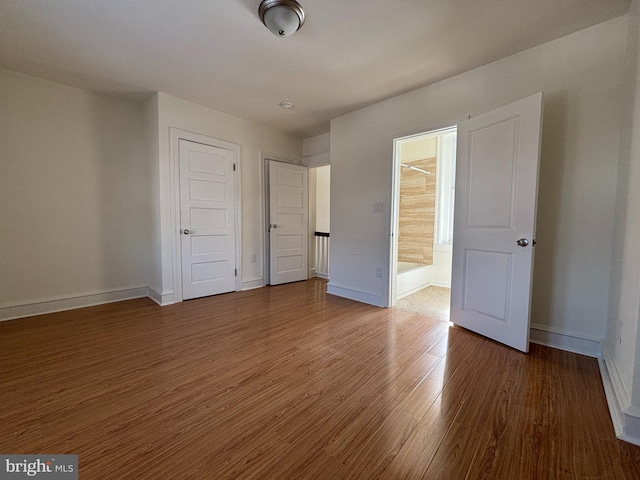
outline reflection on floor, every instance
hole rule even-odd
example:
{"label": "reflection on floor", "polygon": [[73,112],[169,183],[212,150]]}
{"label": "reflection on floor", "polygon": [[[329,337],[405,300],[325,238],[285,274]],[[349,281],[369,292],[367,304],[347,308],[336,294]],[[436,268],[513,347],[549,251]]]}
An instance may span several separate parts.
{"label": "reflection on floor", "polygon": [[449,288],[429,286],[401,299],[397,301],[396,308],[397,308],[435,317],[441,320],[449,321],[450,290]]}

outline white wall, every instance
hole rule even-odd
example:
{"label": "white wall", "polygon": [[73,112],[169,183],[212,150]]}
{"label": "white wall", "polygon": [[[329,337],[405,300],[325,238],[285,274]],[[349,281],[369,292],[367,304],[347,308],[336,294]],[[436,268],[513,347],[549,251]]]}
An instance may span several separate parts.
{"label": "white wall", "polygon": [[[147,169],[142,110],[140,106],[18,73],[0,69],[0,250],[0,318],[40,312],[35,303],[48,300],[43,311],[82,305],[84,300],[56,305],[55,300],[93,296],[84,303],[97,303],[108,300],[104,293],[143,287],[146,293],[150,203],[147,195],[150,181]],[[33,310],[8,307],[33,305]]]}
{"label": "white wall", "polygon": [[634,0],[633,5],[633,14],[632,18],[634,35],[632,39],[636,41],[632,46],[636,56],[635,84],[633,92],[633,102],[632,121],[630,127],[631,135],[626,220],[624,269],[622,276],[622,283],[631,285],[631,294],[624,300],[623,320],[621,327],[621,337],[631,336],[636,338],[635,358],[633,359],[634,387],[632,391],[632,400],[636,413],[640,414],[640,265],[640,101],[640,0]]}
{"label": "white wall", "polygon": [[451,288],[452,257],[452,250],[441,247],[434,246],[433,269],[432,283],[436,286]]}
{"label": "white wall", "polygon": [[314,276],[316,271],[316,242],[315,231],[330,232],[330,212],[329,208],[330,204],[330,165],[324,165],[324,166],[309,168],[309,263],[309,268],[310,276]]}
{"label": "white wall", "polygon": [[[615,222],[615,233],[613,245],[609,317],[606,340],[603,344],[603,352],[608,371],[615,387],[616,407],[621,421],[617,432],[640,444],[640,330],[638,326],[640,319],[640,110],[640,0],[634,0],[630,7],[625,66],[625,90],[631,92],[622,114],[622,133]],[[622,411],[630,415],[625,421]]]}
{"label": "white wall", "polygon": [[330,173],[331,167],[328,165],[309,170],[315,170],[316,176],[316,231],[326,232],[330,232]]}
{"label": "white wall", "polygon": [[330,164],[330,133],[326,133],[317,136],[308,138],[303,140],[303,157],[302,161],[305,166],[312,167]]}
{"label": "white wall", "polygon": [[317,179],[317,168],[308,168],[308,190],[309,200],[308,251],[308,267],[309,277],[315,276],[317,264],[316,259],[316,239],[315,237],[316,225]]}
{"label": "white wall", "polygon": [[[160,229],[155,231],[155,236],[160,238],[162,266],[161,279],[153,279],[154,283],[162,285],[162,296],[165,303],[171,302],[174,288],[174,275],[172,264],[174,230],[171,222],[170,173],[169,128],[173,127],[204,135],[240,145],[241,149],[242,237],[242,264],[239,271],[242,276],[242,282],[256,286],[263,278],[262,267],[263,263],[261,242],[262,234],[261,218],[262,212],[262,173],[260,169],[260,151],[294,159],[300,159],[302,152],[302,140],[266,126],[260,125],[182,100],[159,92],[158,97],[159,141],[159,193]],[[257,260],[254,264],[249,261],[252,254],[257,254]]]}
{"label": "white wall", "polygon": [[[454,124],[470,115],[477,115],[539,91],[545,91],[545,113],[542,146],[532,321],[544,329],[591,339],[603,339],[605,331],[619,140],[620,92],[620,74],[626,27],[622,17],[484,66],[455,77],[337,118],[331,122],[331,181],[332,271],[329,291],[380,305],[386,304],[386,278],[376,278],[376,268],[383,268],[387,278],[390,232],[392,149],[394,138]],[[383,213],[373,213],[373,202],[383,202]]]}
{"label": "white wall", "polygon": [[330,152],[330,134],[328,133],[318,135],[316,136],[307,138],[303,140],[302,149],[303,147],[303,156],[307,157],[314,155],[318,155]]}
{"label": "white wall", "polygon": [[147,243],[147,251],[149,266],[148,285],[152,298],[161,303],[160,293],[162,292],[162,251],[160,231],[161,231],[160,194],[159,171],[159,104],[158,95],[156,94],[143,105],[144,125],[144,137],[147,147],[147,155],[146,160],[149,173],[149,188],[147,195],[151,209],[149,219],[150,231],[156,234],[150,234]]}
{"label": "white wall", "polygon": [[401,144],[401,162],[404,163],[431,158],[435,158],[437,154],[437,137],[428,137],[417,140],[404,143]]}

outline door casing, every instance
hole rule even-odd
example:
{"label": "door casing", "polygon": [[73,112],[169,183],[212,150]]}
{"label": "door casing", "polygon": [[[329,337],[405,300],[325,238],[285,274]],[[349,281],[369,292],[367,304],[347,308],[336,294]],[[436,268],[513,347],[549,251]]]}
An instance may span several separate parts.
{"label": "door casing", "polygon": [[[401,148],[403,144],[423,138],[434,137],[450,132],[456,129],[456,125],[450,125],[393,139],[393,150],[392,200],[391,217],[391,251],[389,260],[388,301],[388,306],[392,306],[396,304],[397,298],[397,272],[398,240],[400,205],[401,152]],[[438,195],[436,195],[436,223],[438,212]],[[436,189],[440,187],[436,184]]]}
{"label": "door casing", "polygon": [[[270,215],[269,219],[270,261],[270,267],[269,276],[271,285],[276,285],[309,279],[308,265],[309,247],[309,209],[308,168],[303,165],[295,165],[269,161],[269,189]],[[287,266],[288,270],[280,271],[280,259],[286,262],[294,258],[294,263]],[[296,226],[296,219],[302,216],[302,226]],[[300,248],[295,246],[295,239],[302,239]],[[297,259],[301,260],[300,268],[294,265]],[[289,245],[280,245],[281,240]],[[301,199],[302,205],[296,203]]]}
{"label": "door casing", "polygon": [[269,186],[268,161],[274,161],[296,165],[304,166],[301,161],[295,160],[290,158],[264,152],[260,152],[259,166],[260,178],[261,219],[262,231],[261,240],[262,260],[262,271],[261,273],[263,286],[268,285],[270,281],[269,274],[270,269],[268,220],[269,218]]}
{"label": "door casing", "polygon": [[183,139],[189,141],[226,149],[233,151],[236,168],[235,173],[235,257],[238,274],[235,278],[235,290],[239,291],[241,286],[242,247],[241,234],[241,168],[240,145],[204,135],[176,128],[170,127],[170,194],[172,235],[171,239],[173,288],[175,293],[175,302],[183,302],[182,281],[182,257],[180,231],[180,160],[179,141]]}

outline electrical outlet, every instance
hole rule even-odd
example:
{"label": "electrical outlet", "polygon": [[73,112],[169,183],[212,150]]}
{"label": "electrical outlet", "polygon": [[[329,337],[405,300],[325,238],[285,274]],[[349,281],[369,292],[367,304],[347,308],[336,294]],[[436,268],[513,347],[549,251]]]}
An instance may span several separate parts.
{"label": "electrical outlet", "polygon": [[384,212],[383,211],[383,203],[381,202],[375,202],[373,205],[373,212],[378,213]]}
{"label": "electrical outlet", "polygon": [[257,259],[257,255],[254,253],[252,253],[250,257],[250,262],[252,263],[256,263]]}
{"label": "electrical outlet", "polygon": [[383,273],[383,269],[381,268],[376,268],[376,277],[378,278],[382,278]]}

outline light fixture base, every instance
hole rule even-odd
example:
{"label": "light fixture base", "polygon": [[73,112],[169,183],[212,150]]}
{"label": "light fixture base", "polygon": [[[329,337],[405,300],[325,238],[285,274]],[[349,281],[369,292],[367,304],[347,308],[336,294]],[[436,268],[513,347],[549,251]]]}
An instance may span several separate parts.
{"label": "light fixture base", "polygon": [[292,35],[300,29],[305,21],[305,13],[300,4],[295,0],[263,0],[259,6],[259,17],[262,22],[274,35],[282,37]]}

